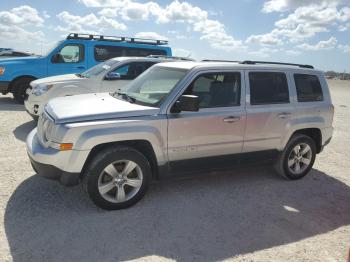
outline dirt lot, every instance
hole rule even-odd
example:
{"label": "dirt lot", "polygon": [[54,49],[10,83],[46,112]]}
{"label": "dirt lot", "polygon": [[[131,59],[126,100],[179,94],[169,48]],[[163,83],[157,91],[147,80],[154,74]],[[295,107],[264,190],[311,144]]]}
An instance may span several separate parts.
{"label": "dirt lot", "polygon": [[310,175],[299,181],[286,181],[280,178],[268,167],[255,167],[218,173],[210,173],[197,176],[159,182],[153,185],[144,199],[135,206],[127,210],[112,212],[102,211],[91,204],[80,187],[64,188],[57,183],[35,176],[26,155],[24,140],[34,124],[20,105],[16,105],[9,96],[0,96],[0,261],[123,261],[127,260],[150,261],[293,261],[346,261],[350,244],[350,82],[331,81],[331,90],[336,112],[334,124],[335,130],[332,142],[318,158]]}

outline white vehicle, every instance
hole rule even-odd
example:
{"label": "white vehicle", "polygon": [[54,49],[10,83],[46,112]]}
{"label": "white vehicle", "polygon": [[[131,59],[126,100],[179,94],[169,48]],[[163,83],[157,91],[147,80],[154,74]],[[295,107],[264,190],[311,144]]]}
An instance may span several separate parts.
{"label": "white vehicle", "polygon": [[24,102],[26,111],[36,120],[42,112],[45,104],[51,99],[57,97],[70,96],[80,94],[107,92],[113,92],[117,90],[121,90],[131,81],[150,67],[157,63],[184,60],[192,60],[184,58],[160,56],[151,56],[147,57],[119,57],[113,58],[105,62],[99,64],[93,67],[81,74],[69,74],[49,77],[36,80],[30,83],[31,87],[27,91],[27,96]]}

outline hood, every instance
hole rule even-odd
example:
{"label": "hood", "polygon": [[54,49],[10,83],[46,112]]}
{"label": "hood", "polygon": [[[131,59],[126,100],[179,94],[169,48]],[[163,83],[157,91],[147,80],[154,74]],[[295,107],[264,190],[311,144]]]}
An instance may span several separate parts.
{"label": "hood", "polygon": [[85,78],[81,78],[74,74],[64,74],[66,75],[61,75],[48,77],[39,79],[36,80],[31,82],[31,86],[34,87],[40,84],[54,84],[61,83],[65,84],[72,83],[83,80]]}
{"label": "hood", "polygon": [[28,56],[26,57],[20,57],[4,58],[0,60],[0,65],[21,64],[27,64],[40,61],[41,60],[43,60],[43,57],[37,56]]}
{"label": "hood", "polygon": [[144,106],[127,102],[113,97],[108,93],[97,93],[95,94],[87,94],[55,98],[49,101],[45,108],[48,114],[52,116],[56,123],[63,123],[87,121],[132,117],[144,116],[157,114],[159,112],[159,108]]}

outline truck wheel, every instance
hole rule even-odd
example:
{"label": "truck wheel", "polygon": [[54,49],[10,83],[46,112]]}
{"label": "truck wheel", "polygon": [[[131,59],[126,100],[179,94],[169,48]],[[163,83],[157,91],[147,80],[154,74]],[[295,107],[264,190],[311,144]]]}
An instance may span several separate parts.
{"label": "truck wheel", "polygon": [[83,177],[83,185],[91,200],[100,208],[108,210],[116,210],[126,208],[132,206],[142,198],[146,192],[151,178],[151,168],[149,162],[143,154],[136,150],[130,147],[121,147],[108,148],[98,153],[89,164]]}
{"label": "truck wheel", "polygon": [[30,89],[30,82],[34,80],[33,78],[28,77],[24,77],[19,79],[14,82],[12,91],[15,99],[18,103],[23,104],[27,96],[26,91],[29,87]]}
{"label": "truck wheel", "polygon": [[293,180],[299,179],[305,176],[311,169],[314,163],[316,155],[316,148],[314,140],[308,136],[300,134],[295,134],[289,141],[284,150],[280,155],[278,160],[275,166],[276,171],[281,175],[288,179]]}

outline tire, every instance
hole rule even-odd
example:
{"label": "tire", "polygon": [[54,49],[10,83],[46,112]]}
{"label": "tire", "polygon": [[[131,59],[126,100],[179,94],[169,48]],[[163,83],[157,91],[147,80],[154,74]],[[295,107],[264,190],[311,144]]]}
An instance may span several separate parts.
{"label": "tire", "polygon": [[13,93],[14,98],[18,103],[23,104],[27,96],[26,91],[29,87],[30,89],[30,82],[34,80],[34,78],[28,77],[22,77],[14,82],[12,91]]}
{"label": "tire", "polygon": [[287,144],[284,150],[280,155],[278,160],[275,165],[276,171],[285,178],[291,180],[295,180],[300,179],[307,175],[311,169],[314,163],[316,155],[316,146],[314,140],[308,136],[300,134],[297,134],[292,136],[292,137]]}
{"label": "tire", "polygon": [[[152,176],[151,167],[146,157],[138,151],[130,147],[122,146],[117,147],[112,147],[105,149],[97,154],[88,165],[83,175],[83,187],[94,204],[103,209],[108,210],[115,210],[127,208],[135,204],[145,195]],[[124,177],[121,173],[125,173]]]}

